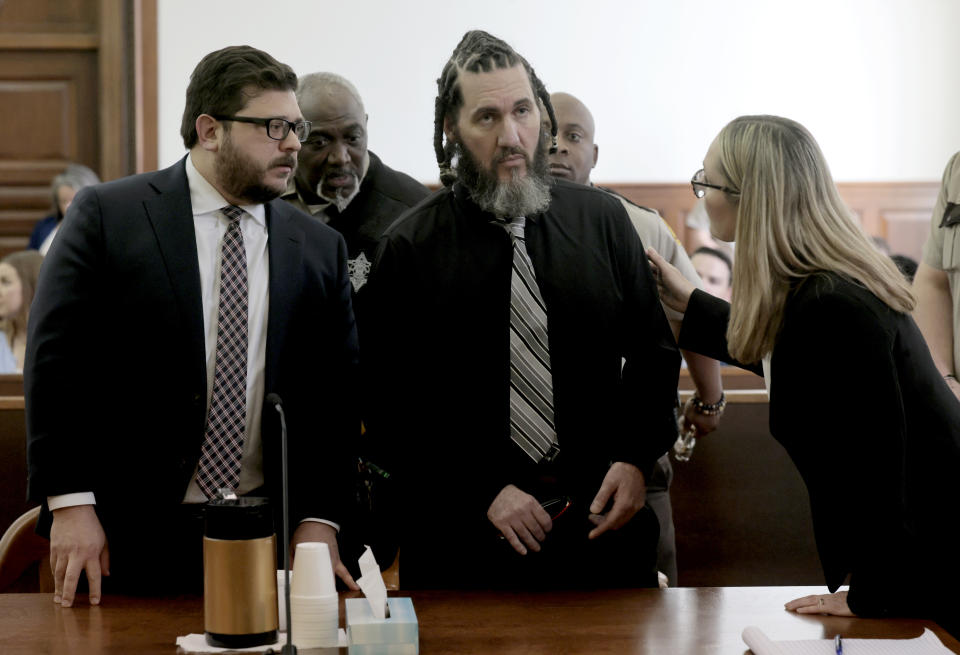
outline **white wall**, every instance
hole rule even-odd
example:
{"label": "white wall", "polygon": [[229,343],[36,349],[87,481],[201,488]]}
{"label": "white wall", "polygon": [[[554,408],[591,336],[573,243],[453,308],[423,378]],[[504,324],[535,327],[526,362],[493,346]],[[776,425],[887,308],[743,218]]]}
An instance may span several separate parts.
{"label": "white wall", "polygon": [[388,164],[426,182],[438,179],[432,142],[435,79],[465,30],[483,28],[507,41],[530,61],[550,91],[566,90],[581,98],[595,114],[600,157],[594,181],[683,182],[696,170],[711,139],[729,119],[744,113],[777,113],[801,121],[816,135],[839,181],[937,180],[950,154],[960,148],[960,3],[956,0],[673,0],[590,1],[492,0],[472,4],[453,0],[348,0],[341,2],[301,0],[162,0],[158,3],[160,163],[165,166],[184,154],[179,127],[189,73],[204,54],[229,44],[248,44],[266,50],[301,74],[328,69],[353,80],[364,98],[369,116],[369,144]]}

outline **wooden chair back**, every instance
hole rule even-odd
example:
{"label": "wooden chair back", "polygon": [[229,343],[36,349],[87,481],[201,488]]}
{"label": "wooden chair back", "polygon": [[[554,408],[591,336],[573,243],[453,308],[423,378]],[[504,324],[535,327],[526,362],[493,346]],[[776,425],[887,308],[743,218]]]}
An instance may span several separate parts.
{"label": "wooden chair back", "polygon": [[0,593],[45,592],[52,592],[54,588],[52,575],[49,564],[49,541],[34,533],[40,507],[34,507],[23,514],[12,523],[0,539]]}

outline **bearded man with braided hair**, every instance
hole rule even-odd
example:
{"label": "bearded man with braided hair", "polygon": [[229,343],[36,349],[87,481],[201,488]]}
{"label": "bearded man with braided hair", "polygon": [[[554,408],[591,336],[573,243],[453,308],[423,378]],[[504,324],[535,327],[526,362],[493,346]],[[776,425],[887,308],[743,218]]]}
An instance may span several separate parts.
{"label": "bearded man with braided hair", "polygon": [[[551,134],[541,127],[541,105],[550,116],[551,132],[557,133],[549,96],[528,62],[507,44],[485,32],[467,32],[438,78],[436,151],[444,187],[397,220],[383,235],[371,276],[361,338],[376,387],[369,423],[377,441],[373,458],[396,486],[403,587],[656,586],[657,520],[644,503],[644,477],[670,445],[679,357],[639,240],[618,200],[600,191],[551,178],[546,167]],[[456,569],[465,563],[472,572],[463,579]]]}

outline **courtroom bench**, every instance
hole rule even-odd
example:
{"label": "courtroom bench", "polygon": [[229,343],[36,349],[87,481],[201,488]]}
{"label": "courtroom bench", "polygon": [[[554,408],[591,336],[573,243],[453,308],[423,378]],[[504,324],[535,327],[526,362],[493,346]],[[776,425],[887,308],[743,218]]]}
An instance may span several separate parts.
{"label": "courtroom bench", "polygon": [[24,400],[21,392],[20,396],[0,396],[0,535],[19,516],[36,504],[26,501],[27,468],[26,461],[26,435],[24,409]]}

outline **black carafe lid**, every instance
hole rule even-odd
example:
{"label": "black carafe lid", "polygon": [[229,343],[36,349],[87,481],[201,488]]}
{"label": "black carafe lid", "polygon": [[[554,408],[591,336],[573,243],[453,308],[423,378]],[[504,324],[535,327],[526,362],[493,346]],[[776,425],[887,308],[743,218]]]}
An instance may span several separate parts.
{"label": "black carafe lid", "polygon": [[212,539],[235,540],[254,539],[268,537],[274,534],[273,518],[269,499],[261,497],[238,497],[231,499],[217,499],[208,502],[205,507],[205,536]]}

